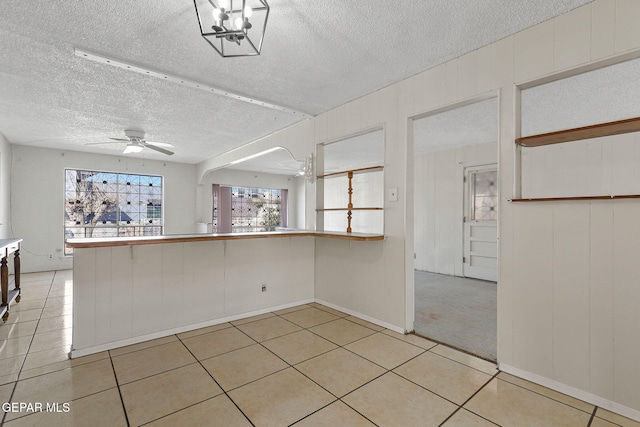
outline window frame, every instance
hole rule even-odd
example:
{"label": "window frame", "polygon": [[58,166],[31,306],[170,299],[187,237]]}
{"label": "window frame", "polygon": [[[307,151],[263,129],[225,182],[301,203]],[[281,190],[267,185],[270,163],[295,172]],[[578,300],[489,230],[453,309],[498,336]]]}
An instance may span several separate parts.
{"label": "window frame", "polygon": [[[256,232],[273,231],[278,227],[287,228],[286,220],[288,217],[287,213],[288,209],[288,189],[284,188],[249,187],[238,185],[212,184],[212,200],[211,215],[212,233],[233,233]],[[235,199],[249,201],[246,203],[254,203],[254,199],[261,199],[266,192],[278,192],[279,203],[268,203],[269,207],[279,204],[279,211],[280,219],[279,224],[273,225],[262,224],[248,225],[233,225],[234,221],[233,211],[234,207],[233,198],[236,193]],[[220,208],[221,204],[219,198],[221,195],[221,188],[228,188],[231,195],[229,207],[229,218],[223,218],[224,214],[220,215]],[[232,225],[229,231],[218,231],[220,223],[228,222]]]}
{"label": "window frame", "polygon": [[[65,257],[73,257],[73,250],[66,245],[67,231],[72,235],[68,238],[85,238],[89,239],[130,237],[129,232],[133,229],[133,235],[163,235],[164,231],[165,198],[164,191],[165,180],[163,175],[137,173],[125,171],[112,171],[84,168],[64,167],[63,202],[63,252]],[[67,205],[69,201],[68,195],[70,191],[78,191],[74,188],[70,190],[67,178],[69,173],[76,173],[80,171],[95,175],[102,174],[114,175],[115,179],[110,185],[115,185],[115,196],[116,218],[115,223],[111,221],[107,224],[91,225],[85,222],[80,225],[75,224],[69,225],[70,220],[67,210]],[[121,207],[121,176],[135,177],[139,178],[143,177],[152,180],[160,179],[160,189],[159,194],[155,194],[149,200],[156,200],[159,196],[160,204],[153,202],[153,218],[147,217],[148,209],[148,204],[137,212],[140,217],[135,223],[122,224],[122,213],[127,213]],[[89,229],[116,229],[115,236],[95,236],[87,237],[85,231]],[[72,233],[77,227],[85,230],[84,236],[76,236]],[[136,195],[142,202],[142,184],[131,184],[139,186]],[[153,224],[142,224],[142,215],[146,219],[151,219]],[[144,231],[146,229],[158,230],[148,234]],[[109,207],[101,216],[110,211]],[[159,207],[159,217],[155,217]],[[123,235],[121,229],[125,230]]]}

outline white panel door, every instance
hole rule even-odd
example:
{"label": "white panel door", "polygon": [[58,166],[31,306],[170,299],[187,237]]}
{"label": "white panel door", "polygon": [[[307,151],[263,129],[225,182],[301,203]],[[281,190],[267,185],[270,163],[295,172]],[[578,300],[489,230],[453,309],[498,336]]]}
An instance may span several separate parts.
{"label": "white panel door", "polygon": [[464,221],[464,244],[463,275],[467,277],[493,281],[497,281],[497,245],[498,193],[497,186],[498,182],[497,169],[495,165],[467,168],[465,172],[466,192],[466,213]]}

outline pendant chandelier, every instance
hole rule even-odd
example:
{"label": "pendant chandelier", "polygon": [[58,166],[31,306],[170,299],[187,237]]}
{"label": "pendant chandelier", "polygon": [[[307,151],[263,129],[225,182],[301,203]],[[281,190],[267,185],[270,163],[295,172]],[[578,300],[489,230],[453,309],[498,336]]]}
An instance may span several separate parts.
{"label": "pendant chandelier", "polygon": [[266,0],[193,0],[202,36],[222,57],[256,56],[260,54],[269,12],[269,7]]}

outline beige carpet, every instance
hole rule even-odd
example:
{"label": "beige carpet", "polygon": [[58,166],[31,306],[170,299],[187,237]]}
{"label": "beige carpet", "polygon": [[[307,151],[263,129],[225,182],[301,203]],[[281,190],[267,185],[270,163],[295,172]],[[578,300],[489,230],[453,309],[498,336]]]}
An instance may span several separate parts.
{"label": "beige carpet", "polygon": [[416,310],[414,327],[417,334],[443,343],[492,361],[496,361],[497,309],[497,283],[445,275],[415,270],[415,306]]}

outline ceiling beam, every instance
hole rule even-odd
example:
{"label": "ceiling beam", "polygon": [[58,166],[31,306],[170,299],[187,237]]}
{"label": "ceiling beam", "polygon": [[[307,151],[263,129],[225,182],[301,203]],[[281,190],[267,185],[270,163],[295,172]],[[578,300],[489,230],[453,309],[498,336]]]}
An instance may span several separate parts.
{"label": "ceiling beam", "polygon": [[298,116],[302,119],[307,119],[313,117],[313,115],[288,108],[261,100],[251,98],[232,92],[226,89],[217,87],[187,79],[160,71],[146,68],[119,60],[94,53],[75,48],[74,52],[76,56],[96,62],[108,65],[171,82],[183,85],[191,88],[196,89],[255,105]]}

